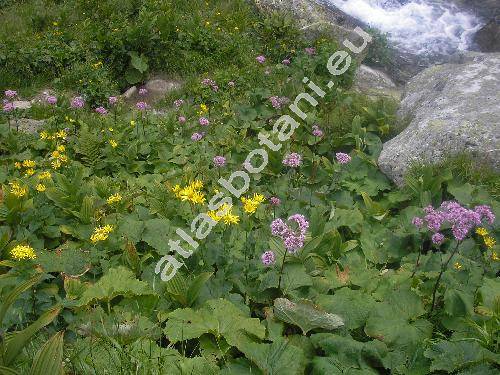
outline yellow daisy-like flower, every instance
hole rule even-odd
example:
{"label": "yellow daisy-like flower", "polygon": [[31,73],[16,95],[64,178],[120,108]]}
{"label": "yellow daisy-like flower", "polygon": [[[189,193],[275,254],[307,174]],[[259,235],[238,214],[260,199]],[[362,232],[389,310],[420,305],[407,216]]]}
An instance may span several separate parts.
{"label": "yellow daisy-like flower", "polygon": [[225,203],[217,210],[208,212],[207,215],[213,219],[214,221],[219,222],[222,220],[226,225],[234,224],[238,224],[239,222],[239,216],[233,214],[232,211],[232,206],[231,206],[226,203]]}
{"label": "yellow daisy-like flower", "polygon": [[59,138],[64,139],[68,136],[67,135],[64,129],[62,130],[61,130],[55,133],[55,137]]}
{"label": "yellow daisy-like flower", "polygon": [[110,141],[109,139],[109,144],[110,144],[112,148],[116,148],[118,145],[118,144],[115,140],[111,139]]}
{"label": "yellow daisy-like flower", "polygon": [[203,188],[204,186],[203,182],[199,180],[195,180],[191,185],[193,189],[199,190]]}
{"label": "yellow daisy-like flower", "polygon": [[32,160],[25,160],[22,162],[22,166],[26,168],[34,168],[36,166],[36,162]]}
{"label": "yellow daisy-like flower", "polygon": [[52,168],[55,169],[59,169],[62,165],[62,164],[60,160],[53,160],[51,163]]}
{"label": "yellow daisy-like flower", "polygon": [[57,150],[56,150],[52,152],[51,155],[53,158],[59,158],[60,156],[60,152]]}
{"label": "yellow daisy-like flower", "polygon": [[118,193],[116,193],[107,198],[107,203],[110,205],[121,201],[122,200],[122,196]]}
{"label": "yellow daisy-like flower", "polygon": [[200,109],[202,113],[204,113],[208,112],[209,109],[207,105],[203,103],[200,105]]}
{"label": "yellow daisy-like flower", "polygon": [[40,139],[45,140],[43,139],[48,139],[50,135],[47,131],[44,131],[40,132]]}
{"label": "yellow daisy-like flower", "polygon": [[112,132],[115,130],[111,127],[110,127],[107,129],[111,132]]}
{"label": "yellow daisy-like flower", "polygon": [[180,199],[181,198],[180,193],[180,192],[182,189],[180,185],[178,184],[175,185],[175,186],[171,188],[171,190],[175,195],[176,197]]}
{"label": "yellow daisy-like flower", "polygon": [[496,251],[492,252],[491,259],[494,261],[499,261],[500,259],[500,258],[496,252],[494,252]]}
{"label": "yellow daisy-like flower", "polygon": [[193,193],[190,199],[191,202],[195,204],[204,204],[206,200],[205,195],[204,193],[197,191]]}
{"label": "yellow daisy-like flower", "polygon": [[33,176],[31,175],[35,174],[35,170],[31,168],[30,168],[26,170],[25,173],[26,176]]}
{"label": "yellow daisy-like flower", "polygon": [[44,192],[46,190],[46,186],[43,184],[37,184],[35,188],[36,188],[36,190],[40,192]]}
{"label": "yellow daisy-like flower", "polygon": [[496,244],[496,240],[492,237],[488,236],[486,237],[484,237],[483,240],[486,246],[486,247],[491,248]]}
{"label": "yellow daisy-like flower", "polygon": [[131,120],[130,123],[131,126],[135,126],[136,124],[137,123],[133,120]]}
{"label": "yellow daisy-like flower", "polygon": [[90,238],[90,239],[92,243],[96,243],[100,241],[104,241],[108,238],[110,233],[113,232],[114,228],[113,226],[108,224],[108,225],[96,227],[94,230],[94,232]]}
{"label": "yellow daisy-like flower", "polygon": [[57,151],[61,152],[61,153],[65,152],[65,147],[64,145],[60,145],[57,147]]}
{"label": "yellow daisy-like flower", "polygon": [[487,230],[485,229],[487,228],[482,227],[478,227],[475,232],[477,232],[475,233],[481,236],[487,236],[489,234]]}
{"label": "yellow daisy-like flower", "polygon": [[244,211],[250,214],[251,214],[255,213],[260,204],[265,200],[265,198],[262,194],[258,194],[256,193],[250,198],[242,197],[241,200],[243,204]]}
{"label": "yellow daisy-like flower", "polygon": [[457,271],[458,270],[462,269],[462,265],[458,262],[454,263],[454,267]]}
{"label": "yellow daisy-like flower", "polygon": [[19,162],[15,162],[14,165],[16,169],[20,169],[22,168],[22,164]]}
{"label": "yellow daisy-like flower", "polygon": [[37,257],[36,253],[33,248],[28,245],[16,245],[10,252],[11,255],[15,260],[34,259]]}
{"label": "yellow daisy-like flower", "polygon": [[11,188],[10,193],[19,198],[20,198],[24,196],[28,193],[28,189],[27,188],[20,185],[19,184],[19,183],[15,181],[10,183],[9,184]]}
{"label": "yellow daisy-like flower", "polygon": [[60,155],[59,160],[64,163],[65,163],[69,160],[68,159],[67,155]]}

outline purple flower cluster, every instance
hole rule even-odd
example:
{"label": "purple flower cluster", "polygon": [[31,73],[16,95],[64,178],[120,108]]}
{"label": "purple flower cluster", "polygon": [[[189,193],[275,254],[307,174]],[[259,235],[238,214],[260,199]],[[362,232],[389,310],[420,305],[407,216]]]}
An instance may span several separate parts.
{"label": "purple flower cluster", "polygon": [[282,62],[283,65],[287,66],[291,64],[291,63],[290,59],[284,59]]}
{"label": "purple flower cluster", "polygon": [[95,107],[95,112],[103,116],[107,114],[107,110],[103,107],[101,106],[96,108]]}
{"label": "purple flower cluster", "polygon": [[277,109],[281,109],[283,105],[287,104],[290,100],[289,98],[285,97],[272,96],[268,98],[270,100],[273,107],[273,108]]}
{"label": "purple flower cluster", "polygon": [[215,156],[213,159],[213,164],[217,167],[223,167],[226,163],[226,158],[222,156]]}
{"label": "purple flower cluster", "polygon": [[263,64],[266,60],[265,56],[261,55],[257,57],[256,56],[256,61],[261,64]]}
{"label": "purple flower cluster", "polygon": [[263,265],[268,266],[275,264],[276,260],[276,258],[274,252],[273,252],[269,250],[269,251],[264,252],[261,256],[261,260],[263,264]]}
{"label": "purple flower cluster", "polygon": [[320,129],[318,125],[317,126],[316,124],[312,126],[312,132],[313,136],[321,138],[324,134],[322,130]]}
{"label": "purple flower cluster", "polygon": [[282,162],[284,164],[283,165],[294,168],[299,167],[302,163],[302,157],[300,154],[296,153],[291,153],[286,155]]}
{"label": "purple flower cluster", "polygon": [[112,106],[114,106],[118,101],[118,97],[114,96],[110,96],[108,99],[108,103]]}
{"label": "purple flower cluster", "polygon": [[147,110],[149,107],[147,103],[142,101],[136,103],[136,108],[141,111]]}
{"label": "purple flower cluster", "polygon": [[4,93],[5,97],[11,99],[15,98],[17,96],[17,92],[13,90],[6,90]]}
{"label": "purple flower cluster", "polygon": [[174,101],[174,106],[178,109],[184,104],[184,100],[182,99],[178,99]]}
{"label": "purple flower cluster", "polygon": [[3,107],[3,111],[7,113],[12,112],[15,108],[15,107],[14,103],[8,102],[4,102]]}
{"label": "purple flower cluster", "polygon": [[51,95],[47,95],[49,96],[46,96],[46,102],[50,105],[55,105],[57,102],[57,97]]}
{"label": "purple flower cluster", "polygon": [[434,233],[431,240],[436,244],[441,244],[445,237],[439,232],[445,224],[450,224],[454,238],[458,241],[464,240],[474,227],[481,225],[483,220],[491,224],[495,221],[495,216],[490,207],[483,205],[477,206],[473,209],[468,209],[462,206],[458,203],[454,201],[444,201],[437,210],[431,206],[424,207],[425,216],[422,218],[417,217],[413,218],[412,222],[417,228],[421,228],[426,223],[427,229]]}
{"label": "purple flower cluster", "polygon": [[336,153],[336,157],[337,161],[341,164],[346,164],[350,162],[351,161],[351,157],[347,154],[340,152],[338,153]]}
{"label": "purple flower cluster", "polygon": [[186,122],[186,118],[183,116],[179,116],[178,120],[180,124],[181,123],[182,124]]}
{"label": "purple flower cluster", "polygon": [[196,132],[192,134],[191,139],[193,141],[198,141],[202,139],[204,135],[204,133],[200,133]]}
{"label": "purple flower cluster", "polygon": [[148,90],[145,88],[140,88],[138,92],[140,94],[138,95],[144,96],[148,94]]}
{"label": "purple flower cluster", "polygon": [[72,99],[70,104],[71,108],[78,109],[83,108],[85,104],[85,103],[84,99],[80,96],[77,96]]}
{"label": "purple flower cluster", "polygon": [[199,124],[202,126],[208,126],[210,123],[208,119],[204,117],[200,117],[202,118],[199,118]]}
{"label": "purple flower cluster", "polygon": [[304,246],[305,239],[305,235],[309,227],[309,223],[304,215],[298,214],[294,214],[288,218],[288,222],[293,222],[294,226],[295,227],[291,227],[280,218],[274,220],[271,224],[271,232],[273,236],[280,237],[282,240],[284,245],[288,252],[295,253]]}
{"label": "purple flower cluster", "polygon": [[215,81],[211,79],[207,78],[204,78],[201,83],[206,86],[211,87],[213,91],[217,92],[219,88]]}
{"label": "purple flower cluster", "polygon": [[277,197],[273,196],[274,197],[270,197],[269,200],[270,205],[275,206],[277,206],[281,204],[281,200]]}

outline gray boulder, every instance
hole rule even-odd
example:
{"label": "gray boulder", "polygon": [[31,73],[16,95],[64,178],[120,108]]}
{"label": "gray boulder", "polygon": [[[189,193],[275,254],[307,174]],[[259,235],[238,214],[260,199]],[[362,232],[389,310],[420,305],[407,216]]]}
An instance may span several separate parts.
{"label": "gray boulder", "polygon": [[354,90],[374,98],[384,97],[400,100],[401,96],[401,91],[398,87],[387,74],[379,70],[364,65],[360,65],[356,72],[353,85]]}
{"label": "gray boulder", "polygon": [[381,170],[400,186],[406,172],[414,164],[437,162],[448,156],[466,153],[496,170],[500,170],[500,151],[499,147],[500,129],[500,91],[498,90],[500,82],[500,54],[467,53],[456,58],[454,63],[435,66],[427,69],[416,76],[407,84],[398,114],[400,124],[408,125],[399,135],[385,143],[378,161]]}

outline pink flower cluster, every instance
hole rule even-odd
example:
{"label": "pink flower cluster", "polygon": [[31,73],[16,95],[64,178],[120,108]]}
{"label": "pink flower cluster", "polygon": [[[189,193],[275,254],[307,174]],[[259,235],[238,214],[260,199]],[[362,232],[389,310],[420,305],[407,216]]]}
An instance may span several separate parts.
{"label": "pink flower cluster", "polygon": [[112,106],[116,104],[118,101],[118,97],[114,96],[110,96],[108,99],[108,103]]}
{"label": "pink flower cluster", "polygon": [[174,101],[174,106],[178,109],[184,104],[184,100],[182,99],[178,99]]}
{"label": "pink flower cluster", "polygon": [[276,259],[275,255],[273,251],[270,250],[265,252],[261,255],[261,260],[264,266],[270,266],[274,264],[276,260]]}
{"label": "pink flower cluster", "polygon": [[299,167],[302,163],[302,157],[300,154],[296,153],[291,153],[286,155],[282,162],[283,164],[284,165],[293,168]]}
{"label": "pink flower cluster", "polygon": [[144,96],[148,94],[148,90],[145,88],[140,88],[138,92],[140,94],[138,95]]}
{"label": "pink flower cluster", "polygon": [[284,59],[282,62],[283,65],[287,66],[291,64],[291,63],[290,59]]}
{"label": "pink flower cluster", "polygon": [[105,108],[101,106],[96,108],[95,107],[95,112],[103,116],[104,116],[108,113],[106,109],[107,108]]}
{"label": "pink flower cluster", "polygon": [[202,118],[199,118],[199,124],[202,126],[208,126],[210,123],[208,119],[204,117],[200,117]]}
{"label": "pink flower cluster", "polygon": [[46,102],[50,105],[55,105],[57,102],[57,97],[51,95],[47,95],[49,96],[46,96]]}
{"label": "pink flower cluster", "polygon": [[219,88],[215,81],[211,79],[207,78],[204,78],[201,83],[206,86],[211,87],[213,91],[217,92]]}
{"label": "pink flower cluster", "polygon": [[6,90],[4,93],[5,97],[11,99],[15,98],[17,96],[17,92],[13,90]]}
{"label": "pink flower cluster", "polygon": [[3,111],[7,113],[12,112],[15,108],[15,107],[14,103],[6,101],[3,105]]}
{"label": "pink flower cluster", "polygon": [[213,158],[213,162],[216,167],[223,167],[226,163],[226,158],[222,156],[216,156]]}
{"label": "pink flower cluster", "polygon": [[308,55],[312,55],[311,56],[316,54],[316,49],[313,47],[307,47],[306,49],[305,47],[305,51]]}
{"label": "pink flower cluster", "polygon": [[191,139],[193,141],[198,141],[200,140],[204,137],[204,133],[203,132],[201,133],[196,132],[192,134]]}
{"label": "pink flower cluster", "polygon": [[323,132],[319,127],[319,126],[315,124],[315,125],[312,126],[312,132],[313,136],[322,138],[324,134]]}
{"label": "pink flower cluster", "polygon": [[149,107],[149,105],[145,102],[141,101],[136,103],[136,108],[141,111],[144,111],[148,109]]}
{"label": "pink flower cluster", "polygon": [[439,208],[435,209],[431,206],[424,207],[425,216],[422,218],[417,217],[413,218],[412,222],[417,228],[421,228],[426,224],[429,231],[433,232],[432,241],[436,244],[441,244],[444,240],[444,236],[439,231],[447,224],[451,225],[452,234],[457,241],[461,241],[465,239],[474,227],[479,226],[484,220],[490,224],[494,224],[495,216],[490,207],[483,205],[477,206],[473,209],[468,209],[462,206],[458,203],[454,201],[446,201],[441,204]]}
{"label": "pink flower cluster", "polygon": [[281,204],[281,200],[277,197],[273,196],[274,197],[270,197],[269,200],[270,205],[275,206],[277,206]]}
{"label": "pink flower cluster", "polygon": [[272,235],[281,238],[286,249],[290,253],[295,253],[304,246],[306,232],[309,227],[309,223],[303,214],[294,214],[288,218],[288,222],[293,222],[294,227],[291,227],[280,218],[274,220],[271,224],[271,231]]}
{"label": "pink flower cluster", "polygon": [[85,104],[85,103],[84,99],[80,96],[77,96],[72,99],[70,104],[71,108],[78,109],[83,108]]}
{"label": "pink flower cluster", "polygon": [[277,109],[281,109],[283,105],[287,104],[290,101],[289,98],[285,97],[272,96],[268,98],[270,100],[273,107],[273,108]]}
{"label": "pink flower cluster", "polygon": [[348,154],[340,152],[338,153],[336,153],[336,157],[337,161],[341,164],[346,164],[350,162],[351,161],[351,157]]}
{"label": "pink flower cluster", "polygon": [[266,61],[266,57],[262,55],[261,55],[257,57],[256,56],[256,61],[261,64],[262,64]]}

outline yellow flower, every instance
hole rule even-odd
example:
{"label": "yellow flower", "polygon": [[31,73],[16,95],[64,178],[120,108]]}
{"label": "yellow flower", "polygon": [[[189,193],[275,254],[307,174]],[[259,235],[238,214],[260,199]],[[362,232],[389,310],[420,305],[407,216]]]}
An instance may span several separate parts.
{"label": "yellow flower", "polygon": [[19,198],[20,198],[26,195],[28,191],[29,190],[25,187],[20,186],[18,182],[15,181],[8,184],[12,187],[11,188],[10,193]]}
{"label": "yellow flower", "polygon": [[68,161],[68,157],[65,155],[61,155],[59,158],[60,161],[64,163]]}
{"label": "yellow flower", "polygon": [[66,130],[61,130],[55,133],[55,137],[65,139],[67,135],[65,131]]}
{"label": "yellow flower", "polygon": [[110,127],[107,129],[111,132],[112,132],[115,130],[111,127]]}
{"label": "yellow flower", "polygon": [[26,170],[25,173],[26,176],[32,176],[35,172],[35,170],[31,168],[30,168]]}
{"label": "yellow flower", "polygon": [[238,224],[239,222],[239,216],[233,214],[232,211],[232,206],[231,206],[226,203],[224,203],[218,210],[214,211],[210,211],[206,214],[210,217],[215,221],[218,222],[222,220],[226,225],[234,224]]}
{"label": "yellow flower", "polygon": [[16,169],[20,169],[22,168],[22,164],[19,162],[15,162],[14,165]]}
{"label": "yellow flower", "polygon": [[58,22],[53,21],[55,22],[51,23],[54,25],[52,26],[58,26]]}
{"label": "yellow flower", "polygon": [[15,259],[17,260],[30,259],[35,259],[37,256],[33,248],[28,245],[16,245],[10,252],[11,256]]}
{"label": "yellow flower", "polygon": [[94,232],[90,238],[90,239],[92,243],[96,243],[100,241],[105,241],[108,237],[111,232],[113,232],[114,228],[113,226],[108,224],[108,225],[96,227],[94,230]]}
{"label": "yellow flower", "polygon": [[487,230],[483,227],[478,227],[476,230],[476,234],[477,234],[481,236],[487,236],[489,234]]}
{"label": "yellow flower", "polygon": [[492,237],[488,236],[483,238],[485,245],[489,248],[491,248],[496,244],[496,240]]}
{"label": "yellow flower", "polygon": [[60,152],[57,150],[56,150],[51,153],[51,154],[53,158],[59,158],[60,156]]}
{"label": "yellow flower", "polygon": [[130,123],[131,126],[135,126],[136,124],[137,123],[133,120],[131,120]]}
{"label": "yellow flower", "polygon": [[458,262],[454,263],[454,267],[457,271],[458,270],[462,269],[462,265]]}
{"label": "yellow flower", "polygon": [[258,193],[254,194],[252,198],[250,198],[242,197],[241,200],[243,204],[244,211],[250,214],[251,214],[255,213],[260,204],[265,200],[265,197],[261,194],[256,194]]}
{"label": "yellow flower", "polygon": [[40,180],[50,179],[51,177],[51,173],[49,171],[45,171],[41,173],[36,177]]}
{"label": "yellow flower", "polygon": [[209,20],[208,22],[207,20],[205,23],[205,26],[209,26],[210,24]]}
{"label": "yellow flower", "polygon": [[203,182],[199,180],[196,180],[190,185],[194,188],[192,189],[201,190],[204,186]]}
{"label": "yellow flower", "polygon": [[115,140],[111,139],[110,141],[109,139],[109,144],[110,144],[112,148],[116,148],[118,145],[118,144]]}
{"label": "yellow flower", "polygon": [[59,169],[62,165],[62,164],[60,160],[53,160],[51,163],[52,168],[55,169]]}
{"label": "yellow flower", "polygon": [[22,162],[22,166],[28,168],[34,168],[36,166],[36,162],[31,160],[25,160]]}
{"label": "yellow flower", "polygon": [[36,186],[36,190],[40,192],[44,192],[46,190],[46,186],[45,185],[40,183],[41,184],[37,184]]}
{"label": "yellow flower", "polygon": [[180,185],[178,184],[175,185],[175,186],[171,188],[172,192],[174,193],[176,197],[180,199],[181,198],[180,193],[181,189],[182,190]]}
{"label": "yellow flower", "polygon": [[190,199],[191,202],[195,204],[204,204],[205,200],[205,194],[201,192],[197,191],[192,194],[192,195]]}
{"label": "yellow flower", "polygon": [[499,261],[500,259],[497,253],[494,251],[493,253],[492,251],[491,259],[494,261]]}
{"label": "yellow flower", "polygon": [[60,145],[57,147],[57,151],[62,153],[65,152],[65,147],[64,145]]}
{"label": "yellow flower", "polygon": [[116,193],[107,198],[107,203],[110,205],[121,201],[122,200],[122,196],[118,193]]}
{"label": "yellow flower", "polygon": [[208,108],[209,109],[207,105],[203,103],[200,105],[200,109],[202,113],[204,113],[208,112]]}

